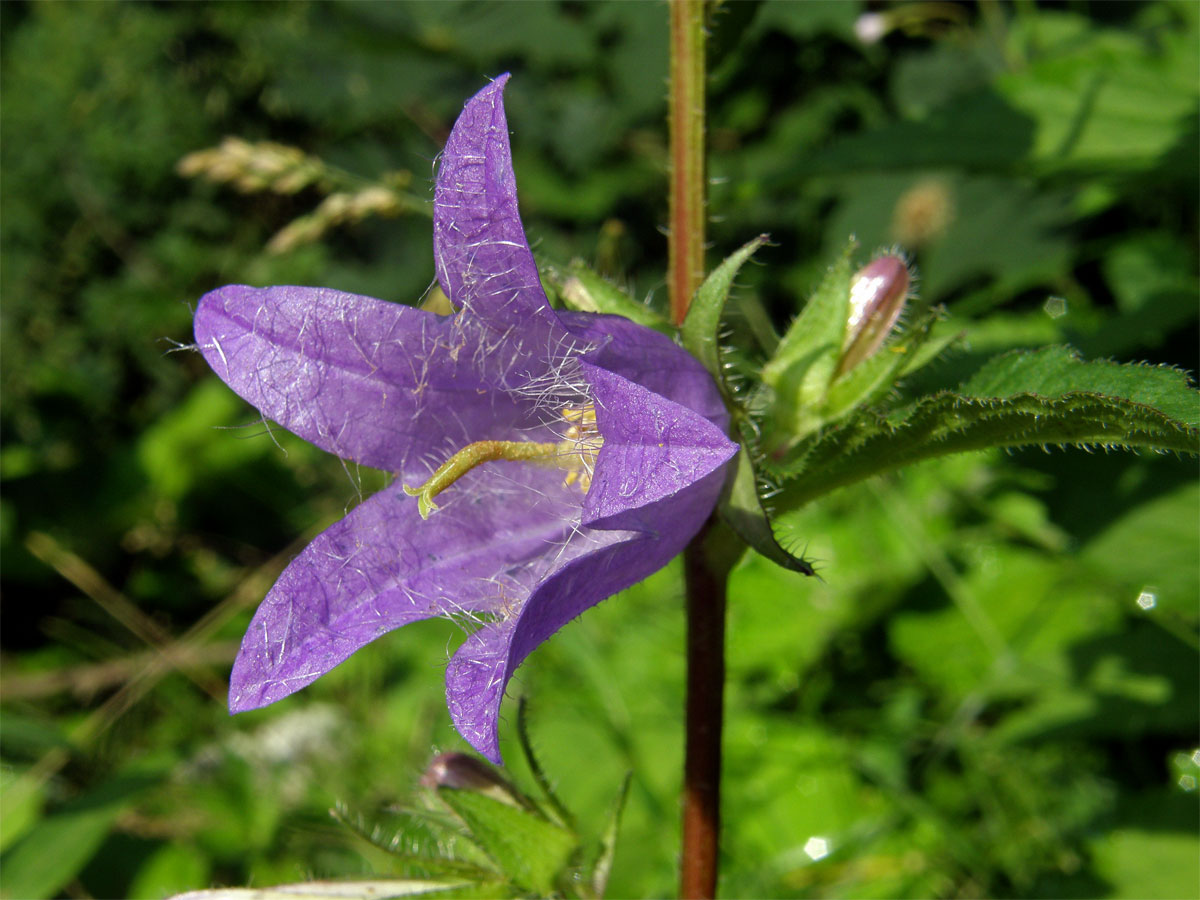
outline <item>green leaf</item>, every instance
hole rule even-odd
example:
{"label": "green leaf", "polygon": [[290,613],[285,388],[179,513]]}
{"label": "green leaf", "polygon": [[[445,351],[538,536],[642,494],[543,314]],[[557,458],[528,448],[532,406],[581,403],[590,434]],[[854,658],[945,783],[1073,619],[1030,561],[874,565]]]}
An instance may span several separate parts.
{"label": "green leaf", "polygon": [[156,780],[148,776],[119,776],[94,791],[70,803],[60,811],[43,819],[30,829],[0,860],[4,875],[4,894],[8,897],[33,898],[53,897],[83,869],[104,840],[118,814],[135,796]]}
{"label": "green leaf", "polygon": [[[7,766],[0,770],[0,813],[0,852],[5,850],[34,826],[40,818],[45,800],[45,789],[43,784],[20,774]],[[5,714],[5,731],[10,728],[9,721],[17,717]]]}
{"label": "green leaf", "polygon": [[1198,396],[1182,372],[1167,368],[1102,362],[1083,363],[1067,348],[1048,348],[1034,352],[1012,352],[992,360],[961,388],[962,393],[944,392],[926,397],[882,419],[865,415],[843,428],[828,432],[802,445],[778,468],[780,477],[786,480],[777,503],[784,510],[797,508],[817,496],[875,474],[947,454],[987,448],[1045,444],[1136,448],[1199,453]]}
{"label": "green leaf", "polygon": [[[1195,32],[1191,29],[1164,30],[1161,40],[1151,42],[1136,34],[1109,30],[1084,31],[1087,20],[1075,14],[1040,11],[1037,33],[1025,38],[1038,46],[1038,59],[998,76],[996,86],[1009,103],[1036,123],[1031,157],[1047,168],[1074,167],[1132,168],[1153,166],[1194,121],[1197,99],[1194,71],[1197,65]],[[1057,46],[1046,47],[1044,35],[1058,18],[1065,27]]]}
{"label": "green leaf", "polygon": [[466,882],[441,882],[430,880],[400,879],[375,879],[359,881],[314,881],[260,888],[224,888],[195,891],[178,895],[175,900],[390,900],[394,898],[447,896],[456,898],[467,897],[490,897],[513,896],[500,885],[478,885]]}
{"label": "green leaf", "polygon": [[[545,798],[549,808],[546,818],[551,818],[565,828],[574,828],[574,817],[558,796],[540,763],[533,749],[528,730],[528,704],[526,696],[522,696],[518,703],[517,731],[520,748],[533,779]],[[533,800],[527,801],[532,806]]]}
{"label": "green leaf", "polygon": [[920,121],[906,120],[883,125],[873,130],[839,139],[799,162],[810,175],[855,172],[871,173],[910,169],[928,169],[958,167],[970,170],[1008,170],[1025,158],[1033,141],[1034,124],[1027,115],[1016,109],[989,86],[953,98]]}
{"label": "green leaf", "polygon": [[1074,392],[1086,392],[1117,397],[1149,407],[1192,428],[1200,426],[1200,394],[1189,386],[1187,376],[1181,371],[1168,367],[1098,361],[1085,362],[1069,347],[1055,346],[1031,352],[1015,351],[997,357],[987,363],[960,388],[968,396],[1002,398],[1024,393],[1035,394],[1044,398],[1058,398]]}
{"label": "green leaf", "polygon": [[473,791],[440,788],[437,794],[464,823],[470,836],[515,885],[546,896],[553,891],[556,878],[566,865],[578,842],[576,836],[531,812],[519,809]]}
{"label": "green leaf", "polygon": [[546,276],[554,286],[565,305],[570,309],[578,311],[619,315],[672,337],[676,332],[669,322],[648,306],[638,301],[597,273],[580,260],[573,260],[569,266],[566,275],[553,269],[547,269]]}
{"label": "green leaf", "polygon": [[[1087,846],[1095,862],[1095,873],[1108,887],[1106,896],[1114,898],[1171,898],[1196,896],[1196,887],[1200,882],[1200,855],[1196,854],[1197,832],[1195,796],[1164,784],[1140,791],[1124,790],[1112,829],[1092,836]],[[1192,765],[1189,774],[1196,774]]]}
{"label": "green leaf", "polygon": [[622,782],[607,819],[600,841],[600,851],[592,869],[591,879],[593,892],[596,897],[603,897],[606,889],[614,860],[621,819],[632,778],[632,772],[627,772]]}
{"label": "green leaf", "polygon": [[736,472],[728,495],[721,504],[720,511],[723,518],[742,540],[758,553],[786,569],[810,575],[815,574],[810,564],[802,558],[791,554],[779,544],[767,514],[763,507],[758,489],[758,482],[748,446],[748,441],[744,440],[738,455]]}
{"label": "green leaf", "polygon": [[386,856],[401,867],[399,871],[405,874],[414,874],[451,884],[468,883],[477,885],[494,883],[502,876],[494,868],[490,860],[468,839],[461,837],[459,823],[447,813],[442,816],[433,815],[427,810],[404,808],[398,810],[404,818],[399,830],[382,828],[378,823],[370,824],[360,815],[351,814],[340,805],[330,810],[330,815],[358,839]]}
{"label": "green leaf", "polygon": [[211,883],[211,862],[204,852],[190,843],[174,842],[163,845],[154,852],[138,868],[130,883],[128,896],[134,900],[141,898],[148,900],[174,896],[197,884]]}
{"label": "green leaf", "polygon": [[680,330],[680,334],[684,347],[695,356],[724,388],[719,348],[721,318],[733,281],[743,264],[769,239],[765,233],[748,242],[728,257],[710,273],[697,290]]}
{"label": "green leaf", "polygon": [[1192,270],[1193,252],[1186,239],[1166,230],[1134,234],[1106,251],[1101,264],[1119,313],[1094,332],[1078,339],[1090,356],[1129,355],[1140,348],[1161,346],[1169,334],[1194,322],[1200,305],[1200,290]]}
{"label": "green leaf", "polygon": [[1131,597],[1141,590],[1153,595],[1154,605],[1142,614],[1153,620],[1171,617],[1194,634],[1200,615],[1196,600],[1200,595],[1200,573],[1196,565],[1196,549],[1200,544],[1200,484],[1184,483],[1169,493],[1155,497],[1131,510],[1098,534],[1080,551],[1080,555],[1114,583],[1129,585]]}

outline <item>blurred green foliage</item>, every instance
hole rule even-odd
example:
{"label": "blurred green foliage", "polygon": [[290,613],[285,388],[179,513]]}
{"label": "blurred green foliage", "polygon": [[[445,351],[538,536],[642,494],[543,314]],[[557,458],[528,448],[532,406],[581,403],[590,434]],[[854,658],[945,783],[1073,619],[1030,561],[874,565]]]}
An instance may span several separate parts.
{"label": "blurred green foliage", "polygon": [[[507,98],[523,211],[537,254],[561,266],[578,255],[661,310],[664,296],[666,10],[654,3],[564,3],[0,4],[3,83],[0,209],[3,387],[0,522],[4,603],[1,862],[4,896],[160,896],[198,887],[400,872],[327,816],[332,804],[379,815],[407,796],[433,748],[459,748],[442,703],[441,662],[459,634],[448,622],[420,623],[377,643],[308,690],[264,710],[228,719],[221,684],[247,618],[290,552],[383,481],[265,426],[189,352],[191,303],[223,282],[322,284],[416,304],[433,278],[427,218],[367,219],[281,255],[264,251],[270,236],[321,202],[320,190],[247,195],[175,174],[179,158],[231,136],[290,144],[364,180],[407,170],[419,195],[460,104],[492,74],[515,72]],[[1194,461],[1140,456],[1026,452],[946,459],[841,491],[783,524],[823,564],[820,582],[747,556],[731,584],[723,894],[730,896],[1197,896],[1199,498]],[[921,271],[923,301],[943,304],[966,346],[912,379],[913,391],[959,382],[1000,350],[1066,341],[1089,355],[1197,367],[1197,7],[1184,2],[956,5],[951,19],[906,25],[867,45],[856,39],[857,2],[736,3],[715,12],[711,50],[712,244],[722,256],[764,230],[774,241],[740,272],[737,291],[764,304],[780,331],[852,232],[867,251],[902,241]],[[598,829],[626,770],[634,774],[609,892],[652,897],[674,891],[681,748],[682,626],[679,572],[672,567],[569,626],[520,670],[538,753],[569,804]]]}

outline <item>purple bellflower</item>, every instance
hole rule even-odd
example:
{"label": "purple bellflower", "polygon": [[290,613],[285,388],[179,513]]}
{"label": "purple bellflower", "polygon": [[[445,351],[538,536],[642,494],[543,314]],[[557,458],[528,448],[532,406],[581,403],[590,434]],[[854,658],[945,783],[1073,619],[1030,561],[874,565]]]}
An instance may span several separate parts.
{"label": "purple bellflower", "polygon": [[264,416],[341,458],[395,473],[396,480],[318,536],[284,571],[255,614],[233,666],[229,702],[232,713],[268,705],[309,684],[373,640],[408,623],[436,616],[451,617],[472,631],[447,664],[447,705],[457,730],[479,753],[499,763],[498,715],[507,682],[532,650],[581,612],[664,566],[695,535],[716,503],[735,444],[725,436],[729,418],[712,380],[700,364],[666,337],[621,317],[557,311],[549,306],[520,220],[502,96],[507,74],[493,81],[466,104],[442,153],[435,189],[434,254],[437,278],[458,313],[446,316],[326,288],[225,286],[202,297],[195,316],[196,344],[216,373]]}

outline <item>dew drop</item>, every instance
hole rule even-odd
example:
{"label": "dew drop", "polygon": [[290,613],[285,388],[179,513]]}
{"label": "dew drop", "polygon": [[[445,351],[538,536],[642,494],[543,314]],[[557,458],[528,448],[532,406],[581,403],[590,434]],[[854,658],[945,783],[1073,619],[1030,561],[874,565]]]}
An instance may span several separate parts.
{"label": "dew drop", "polygon": [[830,851],[829,843],[826,838],[818,836],[813,836],[808,839],[803,848],[804,852],[814,861],[820,860],[828,855]]}
{"label": "dew drop", "polygon": [[1136,600],[1137,606],[1143,610],[1148,611],[1155,608],[1157,601],[1157,595],[1152,591],[1144,588],[1137,596]]}
{"label": "dew drop", "polygon": [[1049,296],[1043,306],[1044,311],[1051,319],[1059,319],[1067,313],[1068,307],[1066,299],[1060,296]]}

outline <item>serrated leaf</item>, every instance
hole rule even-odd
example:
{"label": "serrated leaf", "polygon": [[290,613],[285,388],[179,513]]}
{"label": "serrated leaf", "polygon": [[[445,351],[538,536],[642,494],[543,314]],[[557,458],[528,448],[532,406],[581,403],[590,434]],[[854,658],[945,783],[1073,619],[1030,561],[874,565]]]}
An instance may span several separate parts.
{"label": "serrated leaf", "polygon": [[447,813],[439,817],[427,810],[405,809],[399,810],[407,819],[400,832],[369,826],[361,819],[340,808],[333,808],[330,815],[359,839],[387,856],[402,867],[402,872],[456,883],[465,882],[473,884],[492,883],[500,876],[485,855],[467,838],[458,833],[461,826]]}
{"label": "serrated leaf", "polygon": [[[892,470],[929,458],[985,448],[1044,444],[1141,448],[1189,453],[1200,453],[1200,430],[1196,426],[1198,395],[1180,371],[1157,367],[1080,362],[1066,349],[1051,348],[1033,353],[1007,354],[988,364],[958,392],[944,392],[929,396],[884,418],[864,415],[843,428],[826,433],[802,445],[792,459],[784,462],[777,473],[785,481],[777,502],[780,509],[795,509],[819,495],[878,473]],[[1018,385],[1040,388],[1041,393],[1017,393]],[[1112,393],[1097,392],[1102,384]]]}
{"label": "serrated leaf", "polygon": [[748,242],[728,257],[709,274],[697,290],[693,298],[680,331],[683,346],[698,359],[724,388],[719,350],[719,333],[722,314],[734,279],[744,263],[769,239],[765,233]]}
{"label": "serrated leaf", "polygon": [[515,885],[544,896],[552,893],[556,878],[566,865],[578,842],[576,836],[531,812],[513,807],[473,791],[440,788],[437,794],[465,824],[471,838]]}
{"label": "serrated leaf", "polygon": [[668,321],[652,309],[632,297],[579,260],[575,260],[569,266],[566,275],[550,270],[545,274],[553,284],[559,296],[567,308],[578,311],[619,315],[669,336],[674,336],[675,330]]}
{"label": "serrated leaf", "polygon": [[441,882],[429,880],[395,879],[374,879],[358,881],[318,881],[289,884],[263,888],[227,888],[193,891],[177,895],[171,900],[391,900],[395,898],[428,897],[491,897],[512,896],[501,884],[479,885],[468,882]]}
{"label": "serrated leaf", "polygon": [[1118,397],[1147,406],[1192,428],[1200,424],[1200,395],[1189,386],[1184,372],[1167,367],[1138,364],[1120,364],[1106,360],[1085,362],[1069,347],[1055,346],[1031,352],[1015,351],[993,358],[959,389],[967,396],[1001,398],[1029,392],[1049,399],[1075,392],[1085,392]]}
{"label": "serrated leaf", "polygon": [[747,440],[743,440],[738,456],[737,466],[729,493],[720,506],[720,514],[742,540],[758,553],[786,569],[811,575],[815,572],[807,561],[788,552],[778,543],[769,519],[762,505],[758,490],[757,479]]}

